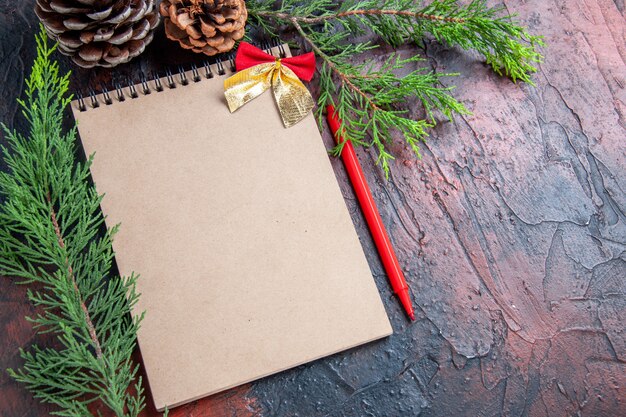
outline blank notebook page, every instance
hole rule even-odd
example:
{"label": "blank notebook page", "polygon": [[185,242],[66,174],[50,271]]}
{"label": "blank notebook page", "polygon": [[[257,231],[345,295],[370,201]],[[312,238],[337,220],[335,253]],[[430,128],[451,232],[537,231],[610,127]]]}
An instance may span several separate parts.
{"label": "blank notebook page", "polygon": [[137,86],[138,98],[119,101],[112,92],[113,103],[107,106],[100,95],[100,107],[79,111],[77,102],[71,103],[86,154],[96,153],[91,171],[98,192],[106,194],[101,205],[109,226],[122,223],[113,243],[120,274],[140,273],[137,285],[141,298],[133,313],[147,312],[137,337],[156,409],[171,407],[389,335],[392,331],[312,114],[289,130],[284,128],[270,90],[232,114],[228,110],[223,93],[224,75],[195,82],[188,73],[189,84],[165,89],[145,94],[141,85]]}

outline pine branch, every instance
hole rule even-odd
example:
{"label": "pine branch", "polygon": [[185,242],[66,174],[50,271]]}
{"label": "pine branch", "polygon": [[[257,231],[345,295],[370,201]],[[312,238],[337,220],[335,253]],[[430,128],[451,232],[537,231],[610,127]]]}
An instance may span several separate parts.
{"label": "pine branch", "polygon": [[[280,23],[286,23],[296,21],[301,24],[312,25],[335,21],[349,31],[361,32],[366,28],[379,35],[389,44],[397,46],[407,41],[412,40],[419,43],[428,32],[438,40],[469,50],[475,50],[481,53],[497,72],[506,74],[514,80],[531,81],[530,76],[536,70],[532,64],[541,60],[541,56],[534,47],[543,45],[541,37],[531,35],[522,27],[516,24],[510,16],[498,17],[504,10],[503,8],[489,8],[486,4],[486,0],[473,0],[465,6],[458,5],[457,0],[436,0],[418,10],[419,3],[414,0],[349,0],[338,3],[327,0],[314,0],[303,5],[294,0],[283,1],[279,9],[275,11],[268,0],[248,1],[251,16],[257,20],[268,20]],[[337,50],[342,45],[334,45]]]}
{"label": "pine branch", "polygon": [[[89,406],[94,402],[101,402],[119,417],[135,417],[145,407],[141,379],[137,377],[138,365],[133,363],[131,356],[136,344],[136,333],[142,316],[131,318],[130,311],[139,298],[135,291],[136,276],[116,277],[111,275],[113,256],[111,244],[117,226],[103,233],[104,219],[99,209],[101,198],[89,183],[89,169],[92,159],[83,164],[76,161],[75,129],[62,133],[63,113],[71,99],[67,97],[69,74],[60,77],[58,64],[49,59],[56,47],[49,47],[43,27],[36,38],[38,54],[26,83],[25,100],[18,100],[30,128],[28,134],[24,136],[3,126],[8,144],[1,152],[10,172],[0,172],[0,193],[6,201],[0,208],[0,274],[17,277],[23,284],[32,284],[28,291],[28,298],[37,308],[37,315],[28,319],[40,333],[52,333],[55,337],[57,347],[44,349],[34,346],[20,354],[25,363],[21,369],[8,371],[13,378],[25,384],[38,399],[58,406],[54,414],[62,416],[90,416]],[[132,384],[135,394],[129,392]]]}
{"label": "pine branch", "polygon": [[[362,53],[377,47],[369,43],[351,43],[348,38],[350,34],[359,34],[370,31],[392,46],[398,46],[408,41],[419,42],[428,34],[445,43],[481,53],[497,73],[531,83],[530,75],[537,70],[532,64],[541,60],[541,56],[534,48],[543,45],[540,37],[532,36],[509,17],[497,17],[503,9],[486,7],[485,0],[474,0],[463,7],[454,0],[436,0],[424,6],[414,0],[350,0],[339,2],[328,0],[313,0],[309,2],[294,0],[283,0],[278,7],[272,0],[253,0],[246,2],[252,21],[274,36],[281,26],[291,26],[322,61],[320,82],[321,90],[318,102],[318,116],[321,126],[323,118],[321,112],[329,103],[334,105],[343,121],[343,136],[358,144],[377,147],[379,155],[378,160],[387,176],[389,172],[389,161],[394,158],[387,150],[387,145],[392,139],[392,131],[398,131],[419,157],[419,142],[427,137],[427,129],[435,125],[435,112],[439,111],[449,119],[456,113],[467,114],[468,110],[451,95],[451,87],[443,87],[442,78],[458,74],[441,74],[417,68],[401,78],[395,74],[417,64],[418,58],[402,59],[394,54],[380,68],[354,63]],[[397,110],[398,104],[408,102],[414,97],[423,104],[429,120],[412,120],[408,111]],[[342,149],[340,144],[333,152],[338,153]]]}

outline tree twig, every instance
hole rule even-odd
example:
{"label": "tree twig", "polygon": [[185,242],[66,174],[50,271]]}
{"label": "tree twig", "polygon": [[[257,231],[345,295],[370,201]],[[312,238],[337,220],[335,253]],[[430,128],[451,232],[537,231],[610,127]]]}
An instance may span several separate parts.
{"label": "tree twig", "polygon": [[[72,266],[66,257],[66,262],[69,278],[70,278],[74,289],[79,298],[80,306],[84,314],[85,320],[87,324],[89,334],[95,349],[97,359],[101,359],[103,355],[102,349],[93,323],[85,303],[82,298],[81,294],[76,281]],[[50,208],[50,216],[57,239],[58,244],[61,249],[65,249],[65,243],[63,237],[51,199],[49,192],[46,197]]]}
{"label": "tree twig", "polygon": [[273,17],[286,20],[295,21],[306,24],[316,24],[321,23],[327,20],[339,19],[344,17],[357,16],[376,16],[385,15],[409,17],[417,19],[424,19],[434,21],[443,21],[451,23],[464,23],[466,19],[440,16],[404,10],[384,9],[361,9],[359,10],[353,10],[315,17],[293,16],[286,13],[279,12],[263,11],[256,12],[258,15],[266,17]]}
{"label": "tree twig", "polygon": [[330,69],[340,78],[342,82],[349,86],[352,90],[363,97],[371,108],[375,111],[381,109],[373,102],[369,96],[358,87],[350,80],[351,76],[342,72],[332,61],[332,59],[317,46],[304,31],[296,17],[291,16],[287,18],[302,37],[320,57],[324,60]]}

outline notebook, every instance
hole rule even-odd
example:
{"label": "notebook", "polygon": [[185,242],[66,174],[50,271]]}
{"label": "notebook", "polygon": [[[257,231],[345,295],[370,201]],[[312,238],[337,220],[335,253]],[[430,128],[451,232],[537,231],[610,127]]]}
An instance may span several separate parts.
{"label": "notebook", "polygon": [[[91,172],[98,192],[106,195],[101,206],[108,226],[122,223],[113,245],[120,274],[127,275],[134,271],[140,275],[137,285],[141,298],[133,313],[147,312],[137,337],[155,408],[172,407],[378,339],[393,333],[337,182],[313,115],[285,130],[270,90],[231,114],[224,100],[223,81],[232,72],[228,60],[74,101],[72,107],[86,154],[96,153]],[[270,49],[276,55],[287,46]]]}

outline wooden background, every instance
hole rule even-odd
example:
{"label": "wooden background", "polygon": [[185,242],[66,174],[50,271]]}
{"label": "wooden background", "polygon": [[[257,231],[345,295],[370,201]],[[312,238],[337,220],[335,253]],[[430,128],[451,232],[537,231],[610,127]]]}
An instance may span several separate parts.
{"label": "wooden background", "polygon": [[[547,42],[546,57],[534,79],[537,87],[514,83],[497,76],[476,56],[426,40],[425,47],[405,46],[401,54],[422,54],[435,70],[463,74],[447,82],[458,86],[454,93],[474,114],[439,124],[422,148],[423,160],[417,160],[399,140],[392,148],[396,157],[389,182],[384,180],[373,150],[359,150],[359,155],[407,276],[417,310],[418,321],[409,324],[392,294],[340,161],[332,162],[396,333],[388,339],[282,373],[175,410],[173,416],[524,416],[626,416],[626,346],[625,179],[626,47],[625,0],[507,0],[500,3]],[[15,102],[34,56],[33,34],[38,28],[31,1],[0,0],[0,119],[10,126],[23,127]],[[165,39],[160,26],[155,40],[140,58],[115,70],[80,70],[59,55],[63,68],[72,69],[72,89],[83,91],[130,77],[137,82],[139,71],[162,70],[171,64],[200,62],[203,58],[181,50]],[[12,284],[11,278],[0,277],[0,369],[19,366],[18,347],[47,342],[45,337],[35,336],[23,316],[33,313],[22,287]],[[3,372],[0,376],[0,415],[7,417],[48,415],[49,411]],[[385,49],[367,58],[382,61],[390,50]],[[411,102],[416,118],[422,110]],[[324,132],[324,139],[330,147],[330,136]]]}

